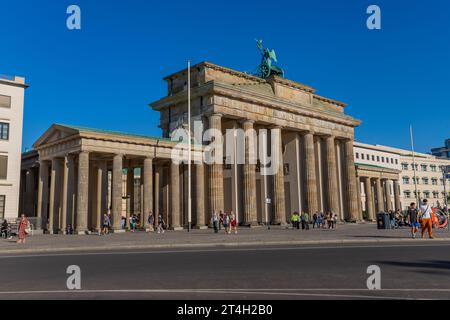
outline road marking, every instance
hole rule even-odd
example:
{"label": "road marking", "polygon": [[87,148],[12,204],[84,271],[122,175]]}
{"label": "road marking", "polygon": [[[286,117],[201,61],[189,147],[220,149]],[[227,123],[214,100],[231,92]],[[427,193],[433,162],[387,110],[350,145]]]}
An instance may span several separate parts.
{"label": "road marking", "polygon": [[406,248],[415,247],[450,247],[450,244],[416,244],[412,245],[408,244],[396,244],[388,245],[385,244],[381,245],[351,245],[329,246],[292,247],[277,247],[255,248],[223,248],[219,247],[212,249],[196,249],[176,250],[134,251],[113,251],[87,252],[61,253],[39,254],[26,254],[8,255],[0,256],[0,259],[17,258],[63,257],[68,256],[85,256],[108,255],[122,255],[145,254],[160,254],[183,253],[197,253],[220,252],[234,252],[239,251],[243,252],[250,251],[272,251],[289,250],[293,251],[298,250],[316,250],[339,249],[350,249],[373,248],[391,248],[408,247]]}
{"label": "road marking", "polygon": [[[135,290],[131,289],[120,289],[118,290],[78,290],[74,291],[60,290],[21,291],[16,291],[0,292],[0,295],[15,295],[50,294],[93,294],[98,293],[109,294],[150,293],[197,293],[220,294],[244,294],[267,295],[272,296],[276,295],[291,296],[332,297],[372,299],[391,299],[412,300],[415,298],[411,298],[388,296],[365,295],[361,294],[344,294],[340,293],[336,294],[328,293],[320,293],[292,292],[293,291],[323,291],[327,289],[311,289],[303,290],[305,289],[296,290],[298,289],[286,290],[291,292],[276,292],[278,289],[263,289],[264,291],[259,289],[255,290],[247,289],[171,289],[139,289]],[[386,291],[384,290],[371,291],[362,289],[334,289],[329,291],[354,291],[373,292],[371,293]],[[281,289],[281,291],[287,291]]]}

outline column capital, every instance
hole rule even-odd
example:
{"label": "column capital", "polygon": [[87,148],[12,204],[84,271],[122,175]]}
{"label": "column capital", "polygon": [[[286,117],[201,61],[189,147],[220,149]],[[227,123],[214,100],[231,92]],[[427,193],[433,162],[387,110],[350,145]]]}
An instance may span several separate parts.
{"label": "column capital", "polygon": [[216,117],[222,118],[223,116],[223,114],[218,112],[208,112],[210,113],[206,113],[205,115],[207,118]]}
{"label": "column capital", "polygon": [[251,125],[255,124],[256,121],[252,119],[239,119],[238,122],[240,122],[242,124],[253,124]]}

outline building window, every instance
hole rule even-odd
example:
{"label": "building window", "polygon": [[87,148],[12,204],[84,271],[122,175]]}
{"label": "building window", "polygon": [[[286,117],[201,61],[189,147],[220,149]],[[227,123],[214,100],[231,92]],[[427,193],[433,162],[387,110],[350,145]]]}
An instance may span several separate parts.
{"label": "building window", "polygon": [[357,151],[356,155],[356,159],[359,159],[359,153]]}
{"label": "building window", "polygon": [[364,154],[362,152],[361,157],[361,159],[364,160]]}
{"label": "building window", "polygon": [[434,165],[430,165],[430,168],[432,172],[436,172],[436,166]]}
{"label": "building window", "polygon": [[3,140],[9,140],[9,123],[6,123],[0,122],[0,139]]}
{"label": "building window", "polygon": [[439,198],[439,192],[435,191],[433,193],[433,198],[435,199]]}
{"label": "building window", "polygon": [[395,159],[395,164],[398,165],[398,159]]}
{"label": "building window", "polygon": [[424,198],[430,198],[430,192],[428,191],[424,191]]}
{"label": "building window", "polygon": [[11,106],[11,98],[10,96],[0,95],[0,107],[3,108],[10,108]]}
{"label": "building window", "polygon": [[0,158],[0,179],[6,180],[7,178],[7,171],[8,161],[8,157],[6,156],[1,155]]}
{"label": "building window", "polygon": [[429,179],[427,178],[422,178],[422,182],[424,185],[428,185],[429,183]]}
{"label": "building window", "polygon": [[395,159],[391,158],[391,164],[394,164],[394,160]]}
{"label": "building window", "polygon": [[380,158],[381,157],[377,156],[377,162],[381,161],[380,160]]}
{"label": "building window", "polygon": [[375,161],[375,157],[376,156],[372,155],[372,161]]}
{"label": "building window", "polygon": [[411,198],[411,192],[409,191],[405,191],[404,193],[404,197],[407,198]]}
{"label": "building window", "polygon": [[402,163],[402,170],[408,170],[408,164],[406,163]]}
{"label": "building window", "polygon": [[403,184],[409,184],[410,182],[410,181],[409,177],[403,177]]}
{"label": "building window", "polygon": [[438,180],[436,178],[432,178],[432,185],[438,185]]}
{"label": "building window", "polygon": [[5,213],[5,208],[6,196],[4,195],[0,195],[0,219],[4,219]]}
{"label": "building window", "polygon": [[385,158],[383,157],[381,157],[381,162],[385,163],[384,162]]}
{"label": "building window", "polygon": [[427,165],[421,165],[421,170],[423,171],[427,171],[428,168]]}

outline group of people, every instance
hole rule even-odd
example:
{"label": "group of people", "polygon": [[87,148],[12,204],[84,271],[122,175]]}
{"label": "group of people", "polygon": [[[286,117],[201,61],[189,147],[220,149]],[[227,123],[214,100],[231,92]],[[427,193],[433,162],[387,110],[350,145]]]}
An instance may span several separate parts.
{"label": "group of people", "polygon": [[[156,226],[155,223],[155,219],[153,213],[150,211],[147,219],[148,231],[153,232],[156,230],[157,233],[164,233],[167,226],[162,215],[163,214],[159,214],[156,221]],[[112,222],[111,215],[106,213],[103,215],[102,224],[101,235],[108,235],[112,226]],[[133,214],[128,217],[130,232],[136,232],[140,223],[141,219],[140,215]],[[121,223],[121,228],[126,229],[127,221],[126,217],[122,216]]]}
{"label": "group of people", "polygon": [[[30,234],[31,230],[31,226],[30,222],[25,215],[26,214],[21,214],[18,224],[17,229],[17,234],[16,234],[18,238],[17,243],[22,244],[26,243],[26,238],[28,234]],[[0,227],[0,233],[2,237],[6,239],[11,240],[13,236],[12,235],[11,224],[5,219],[4,219]]]}
{"label": "group of people", "polygon": [[237,224],[238,226],[236,214],[235,216],[232,210],[230,213],[219,211],[221,212],[213,211],[211,219],[211,223],[213,227],[215,233],[218,233],[222,228],[223,227],[226,234],[231,234],[233,231],[236,235],[237,233]]}
{"label": "group of people", "polygon": [[[333,214],[330,210],[325,214],[322,212],[314,213],[312,218],[312,222],[313,228],[322,228],[335,229],[337,225],[338,218],[337,214]],[[293,229],[300,229],[300,224],[303,231],[304,230],[309,230],[309,225],[311,224],[310,215],[306,212],[302,212],[300,215],[298,212],[294,212],[291,216],[291,221]]]}
{"label": "group of people", "polygon": [[432,222],[432,207],[428,203],[427,199],[424,199],[421,204],[419,210],[416,206],[416,203],[412,202],[409,207],[407,212],[408,222],[411,227],[411,237],[416,239],[416,234],[418,231],[420,225],[421,228],[421,238],[424,238],[425,233],[427,232],[430,239],[433,239]]}

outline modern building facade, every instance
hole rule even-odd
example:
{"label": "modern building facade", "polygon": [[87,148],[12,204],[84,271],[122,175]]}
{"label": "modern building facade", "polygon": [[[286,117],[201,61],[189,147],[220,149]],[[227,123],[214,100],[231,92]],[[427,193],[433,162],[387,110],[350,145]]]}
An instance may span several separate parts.
{"label": "modern building facade", "polygon": [[[366,217],[371,217],[373,212],[397,209],[406,210],[411,202],[426,198],[433,207],[444,207],[446,198],[450,196],[450,180],[444,176],[442,168],[450,165],[450,159],[446,159],[427,154],[415,152],[413,157],[412,151],[378,145],[372,145],[355,142],[355,161],[361,188],[361,205]],[[379,176],[367,178],[368,170]]]}
{"label": "modern building facade", "polygon": [[435,148],[431,149],[431,154],[439,158],[443,158],[450,159],[450,139],[447,139],[444,144],[444,147]]}
{"label": "modern building facade", "polygon": [[[37,196],[30,208],[35,208],[35,215],[47,222],[49,231],[63,230],[69,221],[80,234],[100,228],[102,213],[111,212],[114,230],[120,231],[120,221],[124,208],[124,195],[136,197],[136,172],[140,173],[142,213],[144,226],[150,212],[162,214],[172,229],[179,230],[190,224],[198,228],[207,227],[213,211],[234,211],[241,225],[252,226],[263,224],[286,224],[293,211],[319,212],[329,210],[338,214],[341,220],[354,221],[361,220],[353,149],[354,129],[361,122],[345,114],[345,104],[316,94],[313,88],[276,76],[265,79],[206,62],[191,67],[191,120],[200,123],[204,129],[214,129],[224,136],[194,143],[192,147],[193,159],[200,159],[207,152],[228,154],[225,146],[236,146],[235,140],[241,137],[238,133],[253,129],[258,133],[268,129],[268,134],[254,151],[274,154],[273,146],[279,146],[280,161],[274,174],[264,176],[261,162],[251,163],[249,136],[244,135],[244,160],[242,164],[192,162],[192,215],[188,216],[187,179],[187,162],[174,163],[172,153],[178,142],[172,140],[175,130],[187,124],[187,69],[167,76],[168,94],[149,106],[160,112],[161,138],[136,135],[63,125],[54,125],[33,144],[37,154],[32,162],[37,176]],[[135,201],[130,199],[126,211],[137,212]],[[127,183],[123,184],[124,171],[128,176]],[[225,135],[230,129],[237,134]]]}
{"label": "modern building facade", "polygon": [[12,219],[18,216],[21,163],[22,131],[23,123],[24,97],[25,90],[28,86],[25,83],[25,79],[21,77],[17,77],[0,76],[0,219]]}

